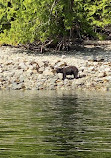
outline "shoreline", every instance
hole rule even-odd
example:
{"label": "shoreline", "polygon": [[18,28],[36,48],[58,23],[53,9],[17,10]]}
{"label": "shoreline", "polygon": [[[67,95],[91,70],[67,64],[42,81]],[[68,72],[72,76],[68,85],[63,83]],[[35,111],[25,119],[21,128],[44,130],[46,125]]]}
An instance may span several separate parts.
{"label": "shoreline", "polygon": [[[80,59],[73,56],[68,56],[61,54],[57,55],[49,54],[51,55],[39,54],[29,54],[25,51],[18,48],[14,48],[6,47],[2,46],[1,48],[0,46],[0,89],[15,90],[44,90],[42,89],[49,90],[60,90],[58,89],[65,90],[74,90],[78,89],[87,90],[111,91],[111,62],[107,61],[103,61],[99,59],[96,61],[91,59],[85,60],[81,58]],[[58,73],[58,74],[54,72],[52,67],[61,67],[67,65],[65,64],[75,66],[79,69],[79,75],[78,79],[73,79],[72,75],[67,77],[63,82],[62,78],[62,74]]]}

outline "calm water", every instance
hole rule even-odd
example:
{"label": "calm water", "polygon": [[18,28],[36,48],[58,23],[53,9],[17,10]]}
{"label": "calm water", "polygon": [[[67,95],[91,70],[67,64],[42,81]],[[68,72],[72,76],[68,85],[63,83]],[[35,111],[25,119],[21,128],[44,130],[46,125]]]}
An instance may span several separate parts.
{"label": "calm water", "polygon": [[107,93],[106,94],[98,93],[93,93],[85,92],[87,93],[79,92],[61,92],[51,91],[34,92],[30,91],[24,92],[16,91],[8,92],[0,92],[0,158],[110,158],[111,156],[111,94]]}

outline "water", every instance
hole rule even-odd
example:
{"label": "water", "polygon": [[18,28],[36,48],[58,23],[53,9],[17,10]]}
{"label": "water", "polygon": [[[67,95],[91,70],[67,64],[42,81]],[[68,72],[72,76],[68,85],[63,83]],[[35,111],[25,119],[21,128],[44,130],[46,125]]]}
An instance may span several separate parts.
{"label": "water", "polygon": [[89,92],[84,93],[82,92],[74,92],[68,91],[64,92],[48,91],[40,91],[36,92],[30,91],[22,92],[18,91],[2,92],[1,90],[0,95],[0,158],[110,158],[111,156],[111,94],[107,93],[106,94]]}

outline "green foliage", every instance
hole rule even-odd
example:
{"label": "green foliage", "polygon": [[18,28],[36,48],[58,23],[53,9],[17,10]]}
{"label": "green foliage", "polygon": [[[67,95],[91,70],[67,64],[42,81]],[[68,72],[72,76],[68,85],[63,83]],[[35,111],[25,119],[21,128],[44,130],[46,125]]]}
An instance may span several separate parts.
{"label": "green foliage", "polygon": [[21,43],[31,43],[31,42],[39,40],[43,42],[43,41],[52,39],[54,40],[59,38],[68,37],[74,38],[78,36],[80,38],[84,36],[84,35],[89,36],[95,36],[102,39],[101,37],[102,37],[97,31],[97,27],[103,28],[109,24],[111,24],[111,5],[110,1],[106,0],[94,0],[96,1],[89,0],[83,1],[85,0],[59,0],[61,1],[55,0],[0,0],[0,44],[5,43],[11,44],[15,45]]}
{"label": "green foliage", "polygon": [[87,15],[87,19],[90,20],[92,26],[93,25],[103,27],[106,25],[111,23],[111,8],[110,10],[111,6],[111,2],[107,0],[97,0],[95,1],[94,1],[91,3],[85,5],[85,9],[88,13]]}

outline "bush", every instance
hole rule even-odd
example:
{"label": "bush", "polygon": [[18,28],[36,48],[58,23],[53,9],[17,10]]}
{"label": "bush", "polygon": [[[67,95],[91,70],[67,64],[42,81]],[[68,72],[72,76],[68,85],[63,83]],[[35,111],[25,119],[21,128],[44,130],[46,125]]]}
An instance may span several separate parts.
{"label": "bush", "polygon": [[[61,38],[77,38],[92,37],[101,38],[102,40],[101,32],[104,28],[106,26],[111,23],[111,13],[110,9],[111,5],[110,1],[104,0],[98,0],[94,1],[90,0],[86,0],[84,4],[84,0],[60,0],[62,1],[54,0],[1,0],[0,5],[0,44],[6,43],[16,45],[21,43],[22,44],[31,43],[35,41],[39,41],[44,42],[44,41],[54,39],[52,40],[57,40]],[[100,29],[99,33],[97,30],[98,26]]]}

